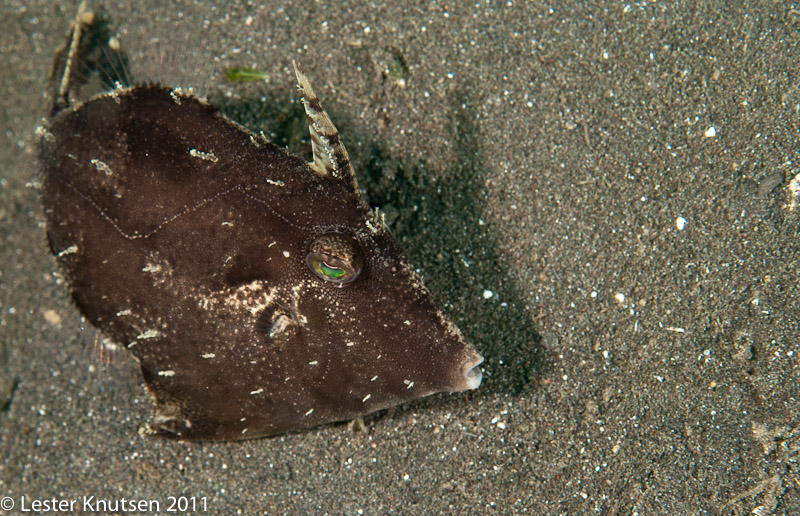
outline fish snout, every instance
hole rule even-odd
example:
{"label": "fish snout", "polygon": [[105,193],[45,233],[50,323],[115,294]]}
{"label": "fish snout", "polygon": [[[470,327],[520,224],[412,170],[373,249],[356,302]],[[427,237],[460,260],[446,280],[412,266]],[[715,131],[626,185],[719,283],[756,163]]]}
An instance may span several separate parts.
{"label": "fish snout", "polygon": [[456,390],[460,391],[477,389],[480,385],[482,380],[482,371],[480,366],[484,361],[483,356],[473,350],[468,359],[464,363],[461,369],[461,386]]}

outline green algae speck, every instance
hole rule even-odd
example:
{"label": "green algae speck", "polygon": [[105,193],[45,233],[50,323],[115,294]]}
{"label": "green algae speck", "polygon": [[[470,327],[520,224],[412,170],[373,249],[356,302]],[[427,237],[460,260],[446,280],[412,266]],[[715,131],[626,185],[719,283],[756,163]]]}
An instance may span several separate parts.
{"label": "green algae speck", "polygon": [[266,79],[268,77],[267,73],[253,68],[243,67],[234,67],[229,69],[225,72],[225,76],[230,82],[235,83],[252,82]]}

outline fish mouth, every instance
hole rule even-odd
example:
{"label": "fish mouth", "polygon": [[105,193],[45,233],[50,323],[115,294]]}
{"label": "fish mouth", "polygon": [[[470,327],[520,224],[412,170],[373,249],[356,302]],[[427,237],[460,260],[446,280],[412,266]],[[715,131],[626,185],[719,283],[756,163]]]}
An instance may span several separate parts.
{"label": "fish mouth", "polygon": [[482,379],[482,372],[479,366],[484,362],[484,357],[477,353],[474,359],[466,362],[462,369],[463,386],[461,390],[472,390],[476,389],[480,386]]}

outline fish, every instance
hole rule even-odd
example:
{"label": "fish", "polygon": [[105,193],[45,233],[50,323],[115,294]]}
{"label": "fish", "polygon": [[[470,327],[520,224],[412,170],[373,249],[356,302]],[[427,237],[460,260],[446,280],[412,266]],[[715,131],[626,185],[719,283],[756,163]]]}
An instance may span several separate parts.
{"label": "fish", "polygon": [[292,63],[309,129],[314,160],[309,163],[226,117],[206,99],[182,88],[150,83],[114,87],[78,103],[73,99],[84,41],[97,19],[82,5],[52,70],[50,115],[37,130],[41,183],[40,196],[50,248],[68,284],[74,303],[84,318],[108,338],[127,349],[138,362],[143,382],[153,401],[153,412],[141,433],[183,440],[234,440],[272,436],[354,418],[432,394],[477,389],[481,383],[483,358],[438,306],[388,230],[380,212],[369,207],[362,198],[348,152],[299,63]]}

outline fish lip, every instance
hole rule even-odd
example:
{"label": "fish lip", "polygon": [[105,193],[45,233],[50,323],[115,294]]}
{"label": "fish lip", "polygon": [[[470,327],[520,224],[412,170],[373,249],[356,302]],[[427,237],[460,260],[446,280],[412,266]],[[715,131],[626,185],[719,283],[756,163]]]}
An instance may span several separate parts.
{"label": "fish lip", "polygon": [[464,384],[461,390],[475,390],[480,386],[482,379],[482,371],[479,366],[484,362],[484,357],[476,353],[476,356],[474,360],[466,362],[462,369],[462,375]]}

